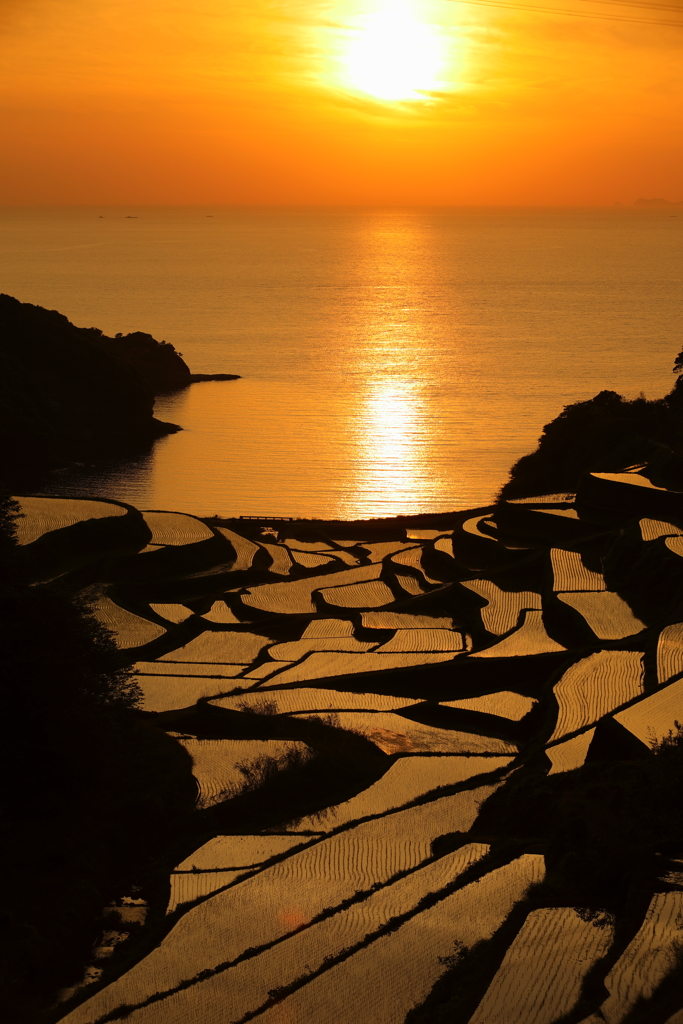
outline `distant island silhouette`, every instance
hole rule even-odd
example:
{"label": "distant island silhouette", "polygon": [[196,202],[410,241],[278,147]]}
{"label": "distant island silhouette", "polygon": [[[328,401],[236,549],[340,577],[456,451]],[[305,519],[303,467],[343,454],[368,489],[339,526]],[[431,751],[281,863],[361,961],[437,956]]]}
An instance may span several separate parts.
{"label": "distant island silhouette", "polygon": [[0,327],[4,341],[0,353],[0,428],[4,440],[0,452],[0,468],[7,483],[25,479],[27,475],[70,462],[122,456],[144,449],[157,438],[182,429],[175,424],[159,421],[153,414],[155,396],[181,389],[195,382],[234,380],[238,374],[193,374],[173,345],[140,331],[110,338],[97,328],[78,328],[60,313],[1,294],[0,299]]}

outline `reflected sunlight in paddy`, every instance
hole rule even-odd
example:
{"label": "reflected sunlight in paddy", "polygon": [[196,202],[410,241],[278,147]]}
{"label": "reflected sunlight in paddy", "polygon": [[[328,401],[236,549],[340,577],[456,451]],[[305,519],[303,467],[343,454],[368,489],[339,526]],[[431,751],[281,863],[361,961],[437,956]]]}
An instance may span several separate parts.
{"label": "reflected sunlight in paddy", "polygon": [[0,256],[5,292],[63,313],[79,326],[99,326],[108,334],[141,330],[175,344],[195,372],[241,373],[242,380],[200,384],[156,400],[156,417],[182,425],[183,431],[159,440],[151,454],[122,464],[58,475],[44,489],[55,493],[112,497],[149,509],[167,509],[198,514],[311,516],[348,518],[477,507],[490,503],[517,457],[534,448],[542,428],[566,403],[586,399],[603,389],[657,398],[672,386],[671,364],[680,346],[681,221],[657,210],[602,209],[144,208],[6,210]]}

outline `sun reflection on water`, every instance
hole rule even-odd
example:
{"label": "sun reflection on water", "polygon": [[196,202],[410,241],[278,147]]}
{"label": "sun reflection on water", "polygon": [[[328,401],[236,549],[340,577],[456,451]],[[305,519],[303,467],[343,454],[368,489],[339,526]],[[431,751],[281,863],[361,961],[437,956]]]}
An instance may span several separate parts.
{"label": "sun reflection on water", "polygon": [[363,508],[364,514],[382,516],[396,514],[396,508],[409,510],[423,502],[426,495],[440,491],[439,480],[431,479],[426,432],[427,413],[425,396],[420,382],[390,377],[370,380],[359,398],[354,417],[356,450],[352,458],[356,473],[355,492],[346,504],[344,511],[346,515],[358,514],[357,509]]}

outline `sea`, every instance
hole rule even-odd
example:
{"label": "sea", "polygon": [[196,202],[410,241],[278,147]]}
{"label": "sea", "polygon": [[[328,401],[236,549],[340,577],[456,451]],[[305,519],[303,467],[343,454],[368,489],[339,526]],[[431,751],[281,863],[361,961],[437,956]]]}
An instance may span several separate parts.
{"label": "sea", "polygon": [[137,458],[54,473],[41,487],[42,493],[112,497],[146,509],[180,510],[202,515],[352,519],[481,507],[492,501],[518,457],[535,449],[543,427],[567,406],[609,388],[629,398],[663,396],[673,385],[672,365],[683,344],[683,216],[663,208],[143,207],[11,207],[0,210],[0,289],[20,300],[60,311],[79,327],[98,327],[109,335],[141,330],[175,345],[194,372],[240,374],[236,381],[199,383],[156,400],[155,415],[184,429],[157,441],[150,452]]}

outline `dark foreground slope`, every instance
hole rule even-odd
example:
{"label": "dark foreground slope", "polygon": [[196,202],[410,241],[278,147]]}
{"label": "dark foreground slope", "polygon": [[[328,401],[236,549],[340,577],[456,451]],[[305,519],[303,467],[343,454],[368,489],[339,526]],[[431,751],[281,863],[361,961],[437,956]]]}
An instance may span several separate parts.
{"label": "dark foreground slope", "polygon": [[0,295],[0,471],[5,479],[20,480],[32,471],[45,469],[64,462],[93,460],[141,451],[155,439],[180,428],[153,417],[154,395],[182,388],[199,379],[230,379],[232,375],[194,375],[173,346],[141,332],[109,338],[96,328],[78,328],[60,313],[19,301],[7,295]]}

